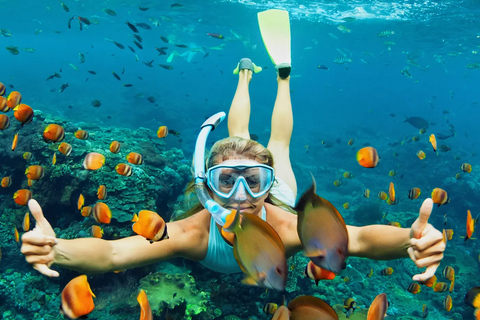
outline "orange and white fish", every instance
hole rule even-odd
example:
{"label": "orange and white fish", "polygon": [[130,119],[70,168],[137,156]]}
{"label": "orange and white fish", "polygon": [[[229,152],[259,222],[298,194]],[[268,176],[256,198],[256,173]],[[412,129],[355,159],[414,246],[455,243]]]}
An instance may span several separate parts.
{"label": "orange and white fish", "polygon": [[92,211],[92,207],[90,206],[84,206],[81,210],[81,215],[85,217],[89,217],[91,215]]}
{"label": "orange and white fish", "polygon": [[[8,128],[10,124],[10,121],[8,116],[4,114],[0,114],[0,130],[4,130]],[[0,98],[2,98],[1,96]]]}
{"label": "orange and white fish", "polygon": [[437,142],[434,134],[431,134],[429,138],[429,142],[433,145],[432,146],[435,153],[437,149]]}
{"label": "orange and white fish", "polygon": [[151,309],[146,293],[142,288],[137,296],[137,300],[141,308],[140,319],[141,320],[153,320],[152,310]]}
{"label": "orange and white fish", "polygon": [[294,320],[298,319],[307,320],[314,319],[331,320],[335,320],[339,319],[336,313],[333,308],[324,301],[317,297],[304,295],[296,298],[289,302],[287,307],[290,314],[290,318],[286,317],[287,318],[272,318],[275,319],[290,319]]}
{"label": "orange and white fish", "polygon": [[44,169],[42,166],[38,165],[32,165],[27,168],[25,172],[26,177],[31,180],[40,180],[44,175]]}
{"label": "orange and white fish", "polygon": [[156,212],[145,210],[141,210],[138,214],[138,216],[134,216],[133,222],[135,222],[132,227],[132,228],[135,233],[144,237],[152,243],[156,241],[160,241],[164,239],[169,239],[168,235],[167,228],[166,224],[163,218],[159,216]]}
{"label": "orange and white fish", "polygon": [[12,180],[10,176],[9,176],[2,178],[1,185],[1,186],[5,188],[10,186],[12,184]]}
{"label": "orange and white fish", "polygon": [[385,318],[388,306],[387,294],[383,293],[376,296],[376,297],[370,306],[367,316],[367,320],[382,320]]}
{"label": "orange and white fish", "polygon": [[18,142],[18,136],[19,134],[18,131],[14,137],[12,144],[11,150],[14,151],[16,149]]}
{"label": "orange and white fish", "polygon": [[110,208],[105,203],[101,202],[97,202],[94,206],[92,211],[94,219],[98,222],[100,223],[109,224],[111,220],[112,214]]}
{"label": "orange and white fish", "polygon": [[88,139],[89,135],[87,131],[83,130],[78,130],[75,132],[75,136],[77,139],[84,140]]}
{"label": "orange and white fish", "polygon": [[49,124],[45,129],[43,133],[43,137],[45,142],[58,142],[63,140],[65,136],[65,132],[63,127],[59,125],[55,124]]}
{"label": "orange and white fish", "polygon": [[19,205],[26,206],[28,202],[32,197],[32,194],[30,190],[26,189],[21,189],[16,192],[15,193],[13,197],[16,204],[17,203]]}
{"label": "orange and white fish", "polygon": [[316,265],[311,261],[309,261],[305,268],[304,275],[309,278],[315,281],[315,283],[318,287],[319,280],[331,280],[335,278],[336,274],[333,272],[322,268]]}
{"label": "orange and white fish", "polygon": [[109,148],[111,152],[116,154],[117,153],[120,151],[120,143],[118,141],[115,141],[111,142],[111,143]]}
{"label": "orange and white fish", "polygon": [[77,206],[78,210],[81,210],[84,205],[84,200],[85,200],[83,195],[81,194],[80,194],[78,199],[77,202]]}
{"label": "orange and white fish", "polygon": [[76,319],[84,316],[88,314],[93,311],[94,307],[93,297],[95,296],[91,289],[87,279],[87,275],[81,275],[71,280],[65,287],[62,292],[61,297],[62,304],[61,305],[61,312],[66,316],[71,319]]}
{"label": "orange and white fish", "polygon": [[116,165],[115,169],[118,174],[125,176],[131,176],[132,174],[132,167],[127,164],[123,163],[119,163],[121,164]]}
{"label": "orange and white fish", "polygon": [[476,219],[473,219],[470,210],[467,210],[466,230],[465,242],[472,237],[474,230],[474,228],[476,223]]}
{"label": "orange and white fish", "polygon": [[447,204],[450,200],[446,191],[440,188],[434,188],[434,189],[431,194],[431,199],[432,197],[433,202],[439,206]]}
{"label": "orange and white fish", "polygon": [[127,161],[130,163],[137,165],[139,165],[143,163],[143,157],[141,154],[134,152],[130,152],[126,157]]}
{"label": "orange and white fish", "polygon": [[69,156],[71,154],[72,150],[72,146],[69,144],[65,142],[63,142],[59,145],[58,150],[58,151],[66,156]]}
{"label": "orange and white fish", "polygon": [[23,224],[22,222],[22,227],[25,232],[29,231],[30,227],[30,219],[29,212],[28,212],[24,215]]}
{"label": "orange and white fish", "polygon": [[22,95],[17,91],[11,91],[7,98],[7,106],[9,109],[13,109],[18,106],[21,102],[22,98]]}
{"label": "orange and white fish", "polygon": [[33,109],[29,106],[25,104],[20,104],[14,108],[14,116],[18,121],[22,123],[22,126],[32,121],[34,114]]}
{"label": "orange and white fish", "polygon": [[87,154],[84,160],[83,165],[85,169],[90,170],[97,170],[101,168],[105,163],[105,156],[99,153],[93,152]]}
{"label": "orange and white fish", "polygon": [[356,155],[357,162],[362,166],[366,168],[372,168],[376,167],[379,161],[379,157],[376,149],[372,147],[366,147],[359,150]]}
{"label": "orange and white fish", "polygon": [[105,185],[100,185],[97,191],[97,195],[99,200],[104,200],[106,198],[107,194],[107,190]]}
{"label": "orange and white fish", "polygon": [[158,130],[157,131],[157,136],[160,138],[165,138],[168,134],[168,130],[167,126],[160,126]]}
{"label": "orange and white fish", "polygon": [[14,237],[16,242],[18,243],[20,239],[19,233],[16,227],[14,227]]}
{"label": "orange and white fish", "polygon": [[395,190],[393,182],[390,182],[389,189],[389,199],[391,202],[395,202]]}
{"label": "orange and white fish", "polygon": [[424,151],[420,150],[416,152],[416,154],[419,159],[422,160],[426,158],[426,155]]}
{"label": "orange and white fish", "polygon": [[104,233],[102,228],[96,225],[93,225],[91,228],[92,236],[96,238],[102,238],[102,236]]}

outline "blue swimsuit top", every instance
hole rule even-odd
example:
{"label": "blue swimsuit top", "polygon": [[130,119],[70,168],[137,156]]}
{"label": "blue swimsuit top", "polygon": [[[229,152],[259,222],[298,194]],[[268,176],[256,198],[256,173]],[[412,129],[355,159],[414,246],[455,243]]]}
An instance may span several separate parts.
{"label": "blue swimsuit top", "polygon": [[[242,272],[234,256],[233,247],[226,242],[220,233],[213,217],[211,217],[210,230],[209,235],[208,250],[205,258],[199,262],[206,267],[214,271],[224,273],[237,273]],[[266,211],[263,206],[261,216],[262,220],[266,221]]]}

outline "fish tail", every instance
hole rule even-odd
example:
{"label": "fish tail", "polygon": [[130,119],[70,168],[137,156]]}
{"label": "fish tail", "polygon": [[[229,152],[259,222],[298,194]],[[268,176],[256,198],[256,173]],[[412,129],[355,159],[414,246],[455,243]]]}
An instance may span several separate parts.
{"label": "fish tail", "polygon": [[310,188],[302,195],[297,204],[295,208],[295,211],[299,212],[303,212],[308,204],[309,204],[313,203],[315,198],[316,198],[316,183],[313,174],[312,175],[312,184]]}
{"label": "fish tail", "polygon": [[232,210],[230,214],[227,216],[226,221],[223,227],[224,230],[228,232],[234,232],[237,227],[240,223],[240,214],[239,210]]}

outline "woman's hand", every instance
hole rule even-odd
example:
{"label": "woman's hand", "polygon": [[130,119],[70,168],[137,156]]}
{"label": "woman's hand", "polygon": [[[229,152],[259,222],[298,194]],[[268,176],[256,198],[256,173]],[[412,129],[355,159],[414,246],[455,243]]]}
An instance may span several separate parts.
{"label": "woman's hand", "polygon": [[40,206],[36,200],[31,199],[28,203],[28,206],[31,213],[36,221],[36,225],[33,230],[23,234],[22,239],[21,253],[24,254],[27,262],[33,265],[33,268],[45,275],[51,277],[58,277],[59,273],[49,268],[53,263],[55,256],[55,252],[53,248],[57,243],[54,230],[44,216]]}
{"label": "woman's hand", "polygon": [[440,264],[446,245],[443,240],[443,236],[441,232],[428,223],[429,218],[433,208],[433,201],[431,198],[427,198],[421,206],[419,216],[416,221],[412,224],[410,232],[410,246],[407,251],[412,260],[418,268],[426,268],[424,273],[415,275],[412,279],[415,281],[425,281],[432,277]]}

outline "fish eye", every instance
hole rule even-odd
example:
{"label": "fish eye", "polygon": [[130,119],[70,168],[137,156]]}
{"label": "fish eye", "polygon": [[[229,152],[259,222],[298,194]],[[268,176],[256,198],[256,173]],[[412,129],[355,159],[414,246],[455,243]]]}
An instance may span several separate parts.
{"label": "fish eye", "polygon": [[280,268],[278,267],[277,266],[276,271],[278,274],[283,276],[284,274],[283,270]]}
{"label": "fish eye", "polygon": [[343,255],[343,253],[341,249],[339,248],[338,247],[336,251],[339,255]]}

